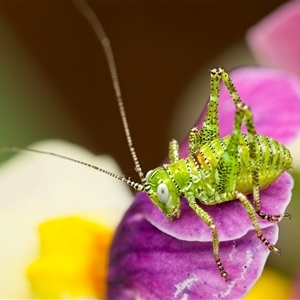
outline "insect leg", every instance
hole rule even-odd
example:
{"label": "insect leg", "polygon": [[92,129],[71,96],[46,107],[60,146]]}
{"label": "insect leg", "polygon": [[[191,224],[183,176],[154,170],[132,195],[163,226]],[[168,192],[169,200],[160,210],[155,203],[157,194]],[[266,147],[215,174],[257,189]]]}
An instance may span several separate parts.
{"label": "insect leg", "polygon": [[169,157],[170,163],[171,163],[175,162],[179,160],[179,145],[177,141],[178,140],[172,139],[169,144]]}
{"label": "insect leg", "polygon": [[197,128],[193,128],[190,132],[189,141],[190,145],[189,149],[190,155],[192,154],[203,145],[219,137],[218,107],[219,96],[220,80],[221,78],[212,70],[210,74],[211,75],[210,82],[210,97],[209,102],[207,107],[207,111],[202,127],[199,132]]}
{"label": "insect leg", "polygon": [[228,274],[225,270],[221,261],[219,253],[219,242],[217,230],[213,218],[199,206],[196,202],[194,197],[190,196],[189,198],[188,196],[188,201],[189,205],[197,214],[207,225],[210,229],[212,234],[213,240],[212,239],[213,245],[213,249],[214,259],[216,263],[221,275],[226,281],[230,280]]}
{"label": "insect leg", "polygon": [[244,105],[238,103],[235,117],[234,130],[231,136],[228,144],[218,163],[216,170],[217,174],[217,179],[216,183],[217,193],[225,199],[229,199],[233,196],[233,192],[235,191],[237,175],[238,171],[239,164],[238,159],[238,148],[241,135],[240,129],[244,118],[245,113],[249,109]]}
{"label": "insect leg", "polygon": [[258,221],[256,216],[256,212],[252,205],[245,195],[241,193],[236,191],[235,194],[236,198],[240,200],[248,214],[250,218],[256,233],[260,240],[267,246],[270,251],[273,251],[279,255],[281,255],[280,250],[277,248],[267,240],[264,236],[260,227],[259,226]]}
{"label": "insect leg", "polygon": [[200,147],[200,131],[195,127],[194,127],[190,130],[189,137],[189,155],[191,156],[197,152],[197,151]]}
{"label": "insect leg", "polygon": [[[256,213],[262,218],[271,221],[279,221],[282,217],[286,217],[290,218],[289,214],[270,215],[265,213],[261,211],[260,206],[260,196],[259,177],[260,161],[257,155],[258,151],[258,144],[256,140],[256,132],[254,124],[252,112],[247,105],[243,103],[239,95],[238,94],[234,85],[228,74],[223,69],[219,68],[218,69],[214,69],[216,73],[221,78],[229,92],[232,99],[236,105],[237,109],[241,108],[244,112],[244,118],[246,126],[248,133],[249,147],[249,151],[251,167],[251,172],[253,191],[254,205]],[[234,131],[240,131],[241,125],[235,124]]]}
{"label": "insect leg", "polygon": [[[243,102],[238,94],[234,85],[228,74],[224,69],[220,68],[216,68],[215,71],[217,75],[221,78],[225,85],[231,97],[234,102],[237,109],[236,118],[234,126],[234,130],[230,144],[232,139],[236,140],[235,141],[235,147],[237,152],[238,141],[241,131],[242,119],[244,119],[248,132],[249,150],[251,169],[254,203],[256,211],[259,211],[260,207],[260,202],[259,195],[260,191],[259,186],[259,168],[260,162],[257,157],[258,149],[257,151],[256,133],[252,113],[248,106]],[[233,136],[237,136],[237,138],[233,138]]]}
{"label": "insect leg", "polygon": [[291,219],[291,215],[288,213],[280,214],[276,215],[272,215],[268,214],[265,213],[260,210],[258,210],[257,213],[261,218],[269,221],[273,221],[277,222],[281,220],[283,217]]}

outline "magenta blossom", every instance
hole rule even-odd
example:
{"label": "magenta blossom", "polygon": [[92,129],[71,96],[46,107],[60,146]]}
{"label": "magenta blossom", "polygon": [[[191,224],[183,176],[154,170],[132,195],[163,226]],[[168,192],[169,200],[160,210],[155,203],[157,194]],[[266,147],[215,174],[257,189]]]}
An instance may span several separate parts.
{"label": "magenta blossom", "polygon": [[247,34],[247,42],[252,51],[259,62],[265,65],[274,67],[295,73],[300,77],[300,40],[299,36],[300,28],[300,1],[290,1],[280,7],[250,29]]}
{"label": "magenta blossom", "polygon": [[[155,207],[145,193],[139,193],[118,227],[111,249],[108,279],[108,299],[212,299],[216,298],[231,299],[239,299],[246,295],[261,274],[269,252],[267,248],[257,237],[247,214],[239,201],[233,201],[213,206],[201,206],[214,218],[220,239],[220,254],[223,264],[231,279],[228,283],[221,277],[213,257],[211,232],[201,219],[188,207],[187,200],[183,199],[180,219],[170,221]],[[300,126],[300,82],[293,75],[264,68],[249,67],[234,70],[230,74],[243,100],[253,111],[257,132],[276,139],[286,145],[298,135]],[[261,192],[262,210],[270,214],[279,214],[284,212],[290,200],[293,181],[289,174],[284,173],[278,180]],[[227,91],[222,85],[219,110],[221,137],[232,133],[235,108]],[[272,243],[276,243],[278,236],[278,226],[271,222],[260,220],[260,225],[266,238]],[[184,141],[181,147],[181,156],[186,156],[188,152],[188,142]],[[197,123],[199,128],[202,123],[204,112]]]}

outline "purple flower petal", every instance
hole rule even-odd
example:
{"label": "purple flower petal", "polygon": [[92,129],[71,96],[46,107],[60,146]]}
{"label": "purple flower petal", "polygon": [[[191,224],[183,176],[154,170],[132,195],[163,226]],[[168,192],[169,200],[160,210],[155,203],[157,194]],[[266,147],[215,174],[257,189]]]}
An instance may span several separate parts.
{"label": "purple flower petal", "polygon": [[[228,283],[220,276],[212,254],[212,246],[211,242],[200,243],[196,242],[180,241],[162,232],[145,220],[142,215],[136,212],[137,206],[133,205],[126,215],[121,226],[117,232],[112,248],[108,282],[109,286],[108,299],[189,299],[213,299],[217,298],[228,299],[240,299],[246,294],[260,275],[269,252],[266,246],[262,244],[253,231],[251,231],[241,238],[237,240],[220,243],[221,256],[224,264],[232,279]],[[272,242],[276,241],[278,234],[278,226],[272,226],[263,230],[266,237]]]}
{"label": "purple flower petal", "polygon": [[[170,221],[155,207],[145,193],[139,193],[134,203],[124,217],[118,229],[113,242],[110,255],[110,269],[108,278],[109,290],[108,299],[158,299],[162,297],[166,299],[211,299],[221,297],[227,299],[240,298],[247,294],[254,283],[259,278],[269,252],[267,248],[257,237],[247,214],[243,208],[237,200],[214,206],[206,206],[205,210],[210,213],[216,222],[220,240],[220,254],[224,265],[232,280],[228,283],[221,277],[213,257],[211,232],[201,219],[189,208],[184,198],[182,202],[182,215],[178,220]],[[278,180],[261,193],[263,211],[275,214],[284,211],[290,199],[293,180],[289,174],[283,174]],[[276,243],[278,236],[278,226],[271,222],[261,221],[260,224],[265,235],[272,243]]]}
{"label": "purple flower petal", "polygon": [[289,1],[250,29],[247,34],[247,41],[249,46],[254,54],[261,63],[266,65],[275,67],[295,73],[300,77],[300,41],[299,37],[300,25],[300,1]]}

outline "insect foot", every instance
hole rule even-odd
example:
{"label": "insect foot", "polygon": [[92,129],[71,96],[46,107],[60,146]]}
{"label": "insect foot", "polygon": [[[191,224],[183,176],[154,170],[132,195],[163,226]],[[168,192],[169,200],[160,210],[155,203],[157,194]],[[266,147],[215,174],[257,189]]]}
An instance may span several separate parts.
{"label": "insect foot", "polygon": [[283,218],[287,218],[291,220],[291,215],[288,213],[281,214],[275,215],[271,215],[264,213],[260,211],[257,211],[258,216],[263,219],[270,221],[273,221],[278,222]]}
{"label": "insect foot", "polygon": [[216,258],[218,259],[215,259],[217,265],[219,269],[221,276],[222,277],[227,281],[230,281],[231,280],[224,268],[220,260],[220,258]]}
{"label": "insect foot", "polygon": [[274,252],[279,256],[281,256],[281,252],[276,246],[272,244],[261,234],[260,233],[259,237],[262,242],[267,246],[269,250]]}
{"label": "insect foot", "polygon": [[292,217],[291,218],[291,214],[288,213],[284,213],[283,216],[283,218],[288,218],[290,221]]}

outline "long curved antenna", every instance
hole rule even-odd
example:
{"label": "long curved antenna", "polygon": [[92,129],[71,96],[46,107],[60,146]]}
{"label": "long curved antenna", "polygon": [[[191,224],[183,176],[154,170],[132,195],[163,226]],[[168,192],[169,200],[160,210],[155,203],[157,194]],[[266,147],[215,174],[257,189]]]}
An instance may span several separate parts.
{"label": "long curved antenna", "polygon": [[111,172],[93,165],[68,157],[50,152],[15,146],[6,146],[0,147],[0,152],[14,152],[25,151],[49,155],[64,159],[89,167],[106,174],[125,183],[138,191],[146,191],[148,194],[151,189],[145,178],[139,163],[132,141],[126,116],[119,83],[114,59],[112,50],[110,43],[100,22],[93,10],[88,5],[84,0],[77,1],[72,0],[79,11],[88,21],[94,30],[103,47],[106,56],[110,71],[116,96],[127,140],[130,151],[135,165],[135,169],[139,175],[142,183],[137,183],[128,178]]}
{"label": "long curved antenna", "polygon": [[17,152],[21,151],[34,152],[36,153],[49,155],[57,157],[64,159],[89,167],[106,174],[123,182],[124,182],[133,188],[138,191],[143,191],[145,186],[141,185],[143,184],[137,183],[123,176],[115,174],[111,172],[91,164],[87,163],[68,157],[54,153],[50,152],[33,149],[23,147],[11,146],[2,146],[4,147],[0,147],[0,152]]}
{"label": "long curved antenna", "polygon": [[82,0],[79,1],[73,0],[73,2],[78,10],[87,20],[90,24],[97,36],[103,47],[107,60],[109,67],[117,101],[123,124],[128,145],[135,165],[135,169],[139,176],[143,185],[146,184],[146,181],[139,162],[134,148],[127,120],[123,102],[121,92],[119,81],[112,49],[110,45],[110,41],[107,37],[102,25],[95,13],[87,3],[86,1]]}

